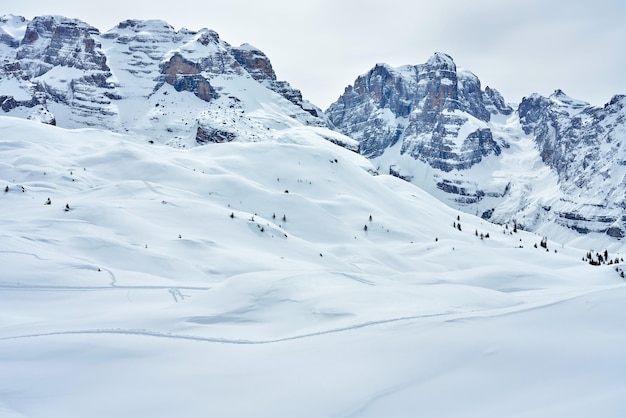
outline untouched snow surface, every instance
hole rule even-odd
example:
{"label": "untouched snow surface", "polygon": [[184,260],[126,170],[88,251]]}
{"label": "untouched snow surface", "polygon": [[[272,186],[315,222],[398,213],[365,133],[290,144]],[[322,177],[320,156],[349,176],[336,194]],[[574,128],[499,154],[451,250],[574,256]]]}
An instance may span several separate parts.
{"label": "untouched snow surface", "polygon": [[[286,125],[271,141],[223,143],[183,150],[98,130],[66,130],[13,118],[0,118],[0,417],[222,416],[237,417],[417,417],[622,417],[626,410],[626,287],[615,266],[589,267],[582,251],[548,241],[548,249],[534,247],[542,237],[491,223],[450,209],[419,188],[391,176],[372,176],[373,166],[362,157],[325,140],[320,129]],[[257,118],[272,118],[271,109],[258,109]]]}

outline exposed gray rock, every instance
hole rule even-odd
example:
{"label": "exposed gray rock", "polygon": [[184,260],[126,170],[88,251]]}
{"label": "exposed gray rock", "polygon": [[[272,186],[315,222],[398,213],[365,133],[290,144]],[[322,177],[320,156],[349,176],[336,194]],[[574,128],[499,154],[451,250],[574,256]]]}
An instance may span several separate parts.
{"label": "exposed gray rock", "polygon": [[161,71],[164,75],[166,82],[174,87],[178,91],[187,91],[191,92],[204,101],[208,101],[219,96],[217,94],[205,77],[201,75],[202,69],[199,64],[186,60],[179,54],[175,54],[168,62],[163,65]]}
{"label": "exposed gray rock", "polygon": [[209,143],[218,143],[231,142],[236,138],[236,134],[228,131],[216,129],[216,128],[198,126],[196,133],[196,142],[201,145]]}
{"label": "exposed gray rock", "polygon": [[[490,119],[492,112],[512,111],[495,90],[482,91],[479,79],[469,71],[458,72],[452,58],[442,53],[436,53],[425,64],[395,68],[380,63],[367,73],[357,78],[353,86],[348,86],[343,95],[326,111],[329,121],[335,129],[358,140],[362,154],[372,158],[382,155],[386,149],[401,141],[401,153],[410,155],[444,171],[469,168],[481,161],[483,157],[492,154],[498,155],[501,150],[486,124]],[[473,128],[460,131],[467,124]]]}
{"label": "exposed gray rock", "polygon": [[602,108],[592,106],[587,103],[573,99],[559,89],[547,98],[536,94],[522,100],[518,110],[521,124],[526,133],[534,136],[543,161],[555,170],[559,177],[562,189],[569,195],[587,195],[572,210],[559,213],[563,224],[584,233],[593,232],[604,232],[611,236],[620,238],[625,235],[626,225],[622,216],[626,206],[626,180],[622,168],[626,163],[624,128],[626,124],[626,96],[616,96]]}
{"label": "exposed gray rock", "polygon": [[[109,71],[106,61],[106,57],[101,50],[101,46],[92,36],[100,34],[97,29],[79,20],[56,16],[36,17],[29,23],[16,55],[16,60],[39,60],[52,66],[61,66],[72,67],[85,70],[94,70]],[[31,70],[34,77],[43,74],[49,67],[40,67],[32,66]]]}

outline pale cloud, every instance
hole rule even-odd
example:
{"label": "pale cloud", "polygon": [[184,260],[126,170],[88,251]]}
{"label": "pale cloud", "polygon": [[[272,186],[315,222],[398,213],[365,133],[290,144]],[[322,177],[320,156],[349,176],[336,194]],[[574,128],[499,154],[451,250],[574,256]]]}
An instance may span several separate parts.
{"label": "pale cloud", "polygon": [[347,85],[378,62],[386,62],[393,66],[424,63],[435,50],[449,53],[458,65],[475,73],[484,84],[500,90],[508,101],[515,102],[534,92],[546,95],[559,88],[572,96],[601,106],[615,94],[626,94],[623,70],[626,66],[626,23],[626,3],[621,0],[569,1],[521,0],[478,0],[471,2],[459,0],[425,1],[381,0],[312,0],[303,2],[236,0],[221,2],[189,0],[177,4],[157,0],[147,3],[110,0],[96,8],[92,4],[75,1],[48,1],[29,0],[17,3],[4,12],[32,18],[36,15],[56,14],[79,18],[104,31],[129,18],[165,20],[176,28],[199,29],[205,27],[216,30],[225,41],[235,45],[247,42],[260,48],[270,57],[278,76],[303,91],[304,96],[324,109],[341,94]]}

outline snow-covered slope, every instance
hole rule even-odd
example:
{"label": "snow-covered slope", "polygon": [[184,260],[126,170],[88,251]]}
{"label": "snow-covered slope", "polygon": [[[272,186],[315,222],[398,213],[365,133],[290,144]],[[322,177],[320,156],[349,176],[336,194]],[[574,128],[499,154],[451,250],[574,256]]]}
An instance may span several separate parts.
{"label": "snow-covered slope", "polygon": [[370,157],[380,172],[392,174],[417,184],[451,206],[498,223],[517,223],[520,227],[585,247],[594,244],[617,245],[626,234],[625,202],[626,180],[624,169],[626,130],[626,114],[623,96],[616,96],[603,109],[572,99],[559,90],[548,98],[532,95],[522,101],[516,112],[497,91],[489,87],[482,89],[480,80],[471,72],[457,68],[451,57],[437,52],[425,64],[395,68],[381,63],[359,77],[327,111],[329,123],[337,130],[359,141],[361,154]]}
{"label": "snow-covered slope", "polygon": [[[542,237],[455,211],[411,184],[389,175],[374,176],[370,161],[325,139],[326,129],[295,125],[264,142],[232,142],[182,149],[95,129],[69,130],[14,118],[0,117],[0,187],[0,255],[0,415],[12,417],[207,416],[430,416],[531,417],[555,415],[617,417],[626,401],[623,322],[626,318],[623,264],[590,266],[583,251],[550,241],[542,248]],[[256,116],[272,120],[272,108]],[[610,250],[611,263],[624,255]]]}

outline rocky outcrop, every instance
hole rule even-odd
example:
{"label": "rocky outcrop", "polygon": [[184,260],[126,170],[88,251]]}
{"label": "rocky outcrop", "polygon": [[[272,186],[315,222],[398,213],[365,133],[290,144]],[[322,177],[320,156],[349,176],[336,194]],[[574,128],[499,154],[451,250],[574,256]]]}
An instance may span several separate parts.
{"label": "rocky outcrop", "polygon": [[401,154],[406,154],[444,171],[469,168],[481,161],[484,156],[500,153],[500,147],[494,140],[488,124],[492,113],[497,113],[503,110],[510,113],[510,108],[506,106],[498,93],[492,89],[482,92],[479,78],[467,71],[459,72],[451,57],[442,53],[436,53],[425,64],[395,68],[380,63],[366,74],[358,77],[353,86],[348,86],[339,100],[331,105],[327,112],[329,122],[339,131],[358,140],[363,154],[371,158],[379,157],[389,148],[401,142]]}
{"label": "rocky outcrop", "polygon": [[198,144],[203,145],[210,143],[219,143],[230,142],[236,139],[237,135],[232,132],[211,127],[206,127],[198,126],[195,139]]}
{"label": "rocky outcrop", "polygon": [[44,73],[54,66],[60,66],[71,67],[84,70],[92,70],[109,71],[106,61],[106,57],[102,51],[100,43],[94,39],[94,35],[99,35],[99,30],[79,20],[55,16],[35,17],[28,25],[16,55],[16,59],[21,61],[32,60],[41,61],[50,66],[31,66],[31,76],[36,77]]}
{"label": "rocky outcrop", "polygon": [[202,100],[207,101],[217,97],[217,94],[210,84],[207,79],[202,76],[199,65],[185,59],[179,54],[175,54],[169,61],[162,66],[161,72],[164,74],[166,82],[171,85],[178,91],[188,91],[193,93]]}

